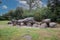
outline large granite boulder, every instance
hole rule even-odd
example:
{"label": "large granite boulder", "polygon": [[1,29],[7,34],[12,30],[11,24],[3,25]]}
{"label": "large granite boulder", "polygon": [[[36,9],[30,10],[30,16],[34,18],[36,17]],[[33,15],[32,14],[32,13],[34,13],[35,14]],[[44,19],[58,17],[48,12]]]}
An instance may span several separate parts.
{"label": "large granite boulder", "polygon": [[33,25],[29,22],[27,22],[27,26],[31,26]]}
{"label": "large granite boulder", "polygon": [[36,24],[33,24],[33,27],[38,27],[38,24],[34,23]]}
{"label": "large granite boulder", "polygon": [[19,24],[22,26],[24,26],[24,23],[22,22]]}
{"label": "large granite boulder", "polygon": [[[29,23],[30,26],[30,22],[32,26],[34,22],[35,24],[35,21],[33,17],[29,17],[27,18],[18,20],[18,24],[22,23],[22,22],[26,25],[28,25]],[[28,23],[28,24],[27,24],[27,23]]]}
{"label": "large granite boulder", "polygon": [[40,28],[46,28],[47,26],[47,24],[46,23],[42,23],[40,26]]}
{"label": "large granite boulder", "polygon": [[19,19],[20,20],[16,21],[20,23],[24,21],[23,19]]}
{"label": "large granite boulder", "polygon": [[33,27],[40,27],[40,22],[35,22],[33,25]]}
{"label": "large granite boulder", "polygon": [[17,19],[17,25],[20,25],[20,27],[22,22],[23,24],[23,19],[19,19],[18,21]]}
{"label": "large granite boulder", "polygon": [[27,17],[29,18],[25,18],[24,21],[29,22],[35,22],[34,18],[32,17]]}
{"label": "large granite boulder", "polygon": [[23,21],[26,26],[28,22],[30,24],[32,25],[36,22],[35,21],[33,17],[29,17],[22,20],[25,20]]}
{"label": "large granite boulder", "polygon": [[51,22],[51,19],[46,19],[42,20],[42,22],[47,23]]}
{"label": "large granite boulder", "polygon": [[51,28],[55,28],[57,24],[58,23],[52,22],[50,22],[49,25]]}

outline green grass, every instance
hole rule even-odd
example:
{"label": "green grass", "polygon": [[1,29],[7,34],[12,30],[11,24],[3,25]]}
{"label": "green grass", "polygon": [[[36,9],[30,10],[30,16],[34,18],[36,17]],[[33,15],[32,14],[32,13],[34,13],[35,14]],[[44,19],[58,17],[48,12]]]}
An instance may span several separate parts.
{"label": "green grass", "polygon": [[[32,40],[60,40],[60,28],[45,28],[47,29],[41,28],[43,29],[37,28],[26,28],[14,27],[13,26],[11,27],[6,24],[8,22],[6,21],[2,21],[1,20],[0,24],[3,25],[5,26],[2,28],[0,28],[0,40],[23,40],[23,36],[28,34],[29,35],[32,37]],[[24,40],[25,40],[25,39],[24,38]],[[2,22],[2,24],[1,23]]]}
{"label": "green grass", "polygon": [[0,21],[0,25],[6,25],[8,22],[9,21]]}

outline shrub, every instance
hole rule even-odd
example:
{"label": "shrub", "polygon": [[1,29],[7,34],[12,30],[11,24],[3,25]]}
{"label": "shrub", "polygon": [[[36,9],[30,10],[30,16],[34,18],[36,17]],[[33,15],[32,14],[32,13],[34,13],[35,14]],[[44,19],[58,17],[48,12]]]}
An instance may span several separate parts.
{"label": "shrub", "polygon": [[40,21],[45,18],[44,15],[38,12],[37,11],[34,15],[34,19],[37,21]]}
{"label": "shrub", "polygon": [[34,18],[36,21],[40,21],[47,18],[46,11],[47,11],[46,8],[42,8],[38,10],[37,9],[34,15]]}

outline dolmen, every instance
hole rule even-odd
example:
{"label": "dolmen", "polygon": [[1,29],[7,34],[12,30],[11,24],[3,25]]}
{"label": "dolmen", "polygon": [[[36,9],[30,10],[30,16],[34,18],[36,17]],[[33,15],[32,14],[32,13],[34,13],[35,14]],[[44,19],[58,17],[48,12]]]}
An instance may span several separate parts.
{"label": "dolmen", "polygon": [[17,20],[13,20],[7,23],[9,24],[13,24],[13,26],[19,25],[20,26],[25,26],[30,27],[28,26],[33,27],[46,28],[55,28],[57,24],[58,23],[52,22],[51,23],[51,19],[44,19],[40,22],[35,21],[33,17],[30,17],[26,18]]}
{"label": "dolmen", "polygon": [[14,20],[14,19],[8,22],[8,24],[19,25],[29,25],[31,22],[31,25],[36,21],[32,18],[34,17],[29,17],[24,19]]}

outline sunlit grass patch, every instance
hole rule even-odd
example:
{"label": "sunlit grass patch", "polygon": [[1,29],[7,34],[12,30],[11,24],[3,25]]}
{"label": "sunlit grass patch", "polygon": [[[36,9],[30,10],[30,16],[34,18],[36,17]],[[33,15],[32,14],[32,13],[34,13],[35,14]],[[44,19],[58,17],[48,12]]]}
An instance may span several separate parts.
{"label": "sunlit grass patch", "polygon": [[49,28],[45,29],[33,28],[23,28],[11,27],[5,27],[7,28],[0,29],[0,40],[16,40],[14,39],[20,40],[22,36],[27,35],[27,34],[31,36],[32,38],[32,40],[60,40],[60,34],[59,36],[60,32],[59,33],[60,30],[54,31],[57,29],[47,29]]}

